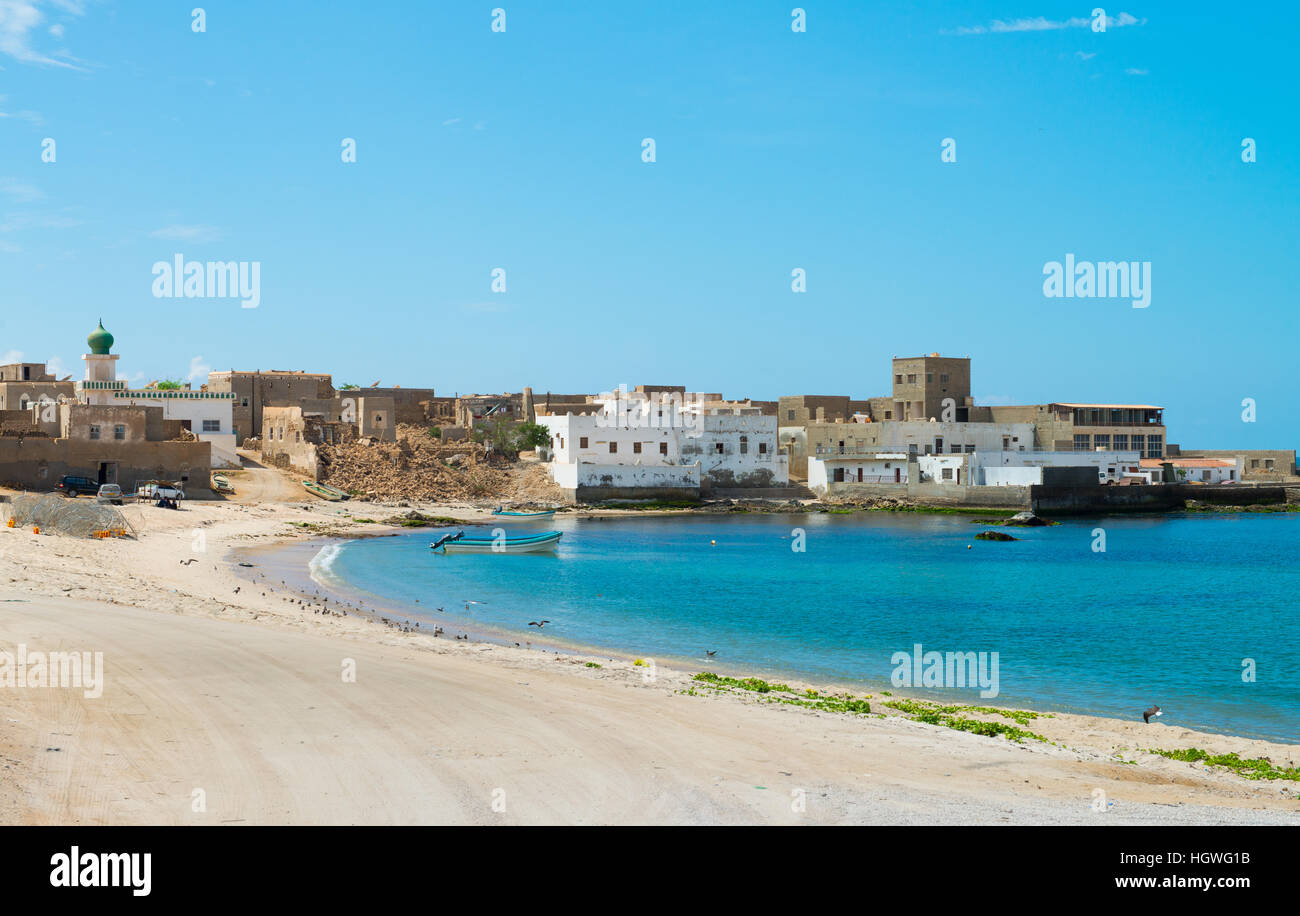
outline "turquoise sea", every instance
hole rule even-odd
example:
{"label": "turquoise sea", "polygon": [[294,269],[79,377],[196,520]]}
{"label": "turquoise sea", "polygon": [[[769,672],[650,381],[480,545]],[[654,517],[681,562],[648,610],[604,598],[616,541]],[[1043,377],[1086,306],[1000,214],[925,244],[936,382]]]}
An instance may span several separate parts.
{"label": "turquoise sea", "polygon": [[[436,529],[330,545],[316,560],[316,572],[424,620],[448,617],[541,640],[528,621],[548,618],[544,637],[707,669],[802,678],[815,682],[890,690],[891,655],[920,643],[927,652],[998,652],[1000,697],[981,702],[973,690],[911,691],[945,698],[1133,719],[1154,702],[1165,708],[1162,723],[1300,743],[1300,514],[1235,514],[1110,517],[1067,521],[1049,528],[1005,529],[1023,540],[1012,544],[973,540],[983,526],[963,516],[857,513],[557,519],[544,525],[511,523],[509,531],[562,530],[565,536],[556,555],[441,555],[428,550]],[[1096,529],[1104,529],[1106,551],[1095,551]],[[1254,662],[1254,681],[1242,680],[1246,659]]]}

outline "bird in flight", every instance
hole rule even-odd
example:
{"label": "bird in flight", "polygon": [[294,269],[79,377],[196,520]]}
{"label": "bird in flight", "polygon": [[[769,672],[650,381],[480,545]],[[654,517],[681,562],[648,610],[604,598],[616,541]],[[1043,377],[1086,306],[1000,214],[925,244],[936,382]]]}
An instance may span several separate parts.
{"label": "bird in flight", "polygon": [[1143,712],[1144,722],[1149,723],[1152,718],[1162,716],[1162,711],[1158,705],[1153,705],[1153,707]]}
{"label": "bird in flight", "polygon": [[535,626],[540,629],[544,627],[544,626],[551,621],[545,619],[541,621],[530,621],[528,626]]}

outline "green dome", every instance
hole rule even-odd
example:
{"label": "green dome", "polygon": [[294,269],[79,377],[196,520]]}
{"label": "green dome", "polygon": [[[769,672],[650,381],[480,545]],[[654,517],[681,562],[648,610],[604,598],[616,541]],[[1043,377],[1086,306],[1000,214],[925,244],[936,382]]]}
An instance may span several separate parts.
{"label": "green dome", "polygon": [[98,327],[87,337],[87,341],[90,347],[90,352],[95,355],[108,355],[114,342],[114,336],[103,327],[101,318]]}

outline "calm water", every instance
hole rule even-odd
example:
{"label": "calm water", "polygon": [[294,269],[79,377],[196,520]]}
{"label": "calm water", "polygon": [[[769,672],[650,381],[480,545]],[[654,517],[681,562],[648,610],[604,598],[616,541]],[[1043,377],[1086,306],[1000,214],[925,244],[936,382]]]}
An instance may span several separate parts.
{"label": "calm water", "polygon": [[[556,556],[440,555],[428,550],[434,531],[335,545],[316,563],[351,586],[405,606],[441,605],[461,619],[537,635],[527,621],[547,617],[546,636],[660,659],[701,658],[707,647],[728,670],[797,674],[810,680],[889,688],[892,654],[921,642],[926,650],[999,652],[1001,703],[1131,718],[1154,702],[1166,709],[1163,723],[1300,742],[1300,571],[1300,516],[1255,514],[1092,519],[1036,529],[1010,529],[1020,543],[975,542],[981,526],[959,516],[848,515],[714,516],[596,520],[560,519],[546,525],[510,524],[508,530],[524,532],[552,527],[566,532]],[[806,553],[791,551],[793,528],[806,530]],[[1242,661],[1255,659],[1257,682],[1242,683]],[[1107,551],[1093,552],[1093,528],[1105,528]],[[968,702],[976,694],[957,690],[946,697]]]}

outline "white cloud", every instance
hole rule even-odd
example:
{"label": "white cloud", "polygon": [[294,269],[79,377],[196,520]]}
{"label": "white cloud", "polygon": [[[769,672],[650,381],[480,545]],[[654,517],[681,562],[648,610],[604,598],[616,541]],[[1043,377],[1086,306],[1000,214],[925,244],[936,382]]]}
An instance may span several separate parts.
{"label": "white cloud", "polygon": [[454,125],[461,122],[461,118],[457,117],[455,118],[451,118],[443,121],[441,126],[449,126]]}
{"label": "white cloud", "polygon": [[19,363],[23,361],[23,352],[18,350],[11,349],[0,355],[0,365],[7,365],[15,363]]}
{"label": "white cloud", "polygon": [[[18,61],[77,70],[83,69],[63,58],[71,58],[66,52],[54,52],[53,56],[37,50],[32,43],[33,34],[42,25],[46,17],[41,7],[52,7],[70,16],[81,16],[84,12],[83,4],[71,0],[0,0],[0,53]],[[63,25],[55,24],[48,29],[48,33],[57,39],[63,38]]]}
{"label": "white cloud", "polygon": [[212,371],[211,366],[204,363],[202,356],[196,356],[191,359],[189,375],[188,373],[186,380],[191,383],[201,383],[206,382],[209,374]]}
{"label": "white cloud", "polygon": [[59,356],[52,356],[46,359],[47,372],[60,379],[69,373]]}
{"label": "white cloud", "polygon": [[[1006,33],[1048,31],[1072,28],[1091,28],[1093,19],[1086,17],[1074,17],[1064,20],[1050,20],[1042,16],[1024,17],[1008,21],[994,20],[987,25],[960,27],[953,29],[941,30],[941,34],[952,35],[974,35]],[[1140,20],[1124,11],[1117,16],[1106,16],[1106,28],[1114,28],[1145,24],[1146,20]]]}
{"label": "white cloud", "polygon": [[40,125],[44,123],[44,119],[39,112],[28,110],[22,110],[12,113],[0,111],[0,118],[15,118],[25,121],[34,125]]}
{"label": "white cloud", "polygon": [[1132,68],[1126,68],[1125,73],[1129,75],[1142,76],[1146,75],[1150,72],[1146,69]]}
{"label": "white cloud", "polygon": [[1081,51],[1077,51],[1076,56],[1080,59],[1085,61],[1091,59],[1096,56],[1096,52],[1086,53]]}
{"label": "white cloud", "polygon": [[11,178],[0,178],[0,193],[20,201],[30,201],[38,199],[43,196],[42,192],[34,186],[17,181]]}
{"label": "white cloud", "polygon": [[149,234],[155,238],[177,241],[208,242],[217,241],[222,238],[222,231],[216,227],[205,225],[198,224],[194,225],[172,225],[153,231]]}

